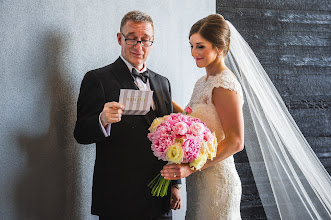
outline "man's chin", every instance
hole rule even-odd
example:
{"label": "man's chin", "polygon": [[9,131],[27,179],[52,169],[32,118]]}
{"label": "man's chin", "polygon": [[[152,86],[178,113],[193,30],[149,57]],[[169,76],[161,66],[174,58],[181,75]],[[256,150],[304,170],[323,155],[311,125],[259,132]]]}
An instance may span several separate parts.
{"label": "man's chin", "polygon": [[131,62],[130,63],[135,67],[143,66],[144,63],[142,59],[137,59],[139,60],[135,59],[131,59]]}

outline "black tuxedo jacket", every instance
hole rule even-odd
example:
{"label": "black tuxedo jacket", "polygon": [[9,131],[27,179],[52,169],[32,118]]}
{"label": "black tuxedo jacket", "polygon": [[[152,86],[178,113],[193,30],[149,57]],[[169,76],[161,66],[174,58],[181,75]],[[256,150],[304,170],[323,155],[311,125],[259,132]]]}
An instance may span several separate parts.
{"label": "black tuxedo jacket", "polygon": [[86,74],[82,82],[77,105],[77,118],[74,135],[78,143],[85,144],[96,143],[96,157],[94,169],[92,196],[92,214],[112,217],[115,219],[147,219],[169,211],[170,197],[170,189],[167,197],[161,198],[151,196],[151,190],[146,186],[159,172],[166,163],[158,160],[153,154],[151,150],[151,143],[147,137],[149,127],[152,121],[156,117],[160,117],[172,113],[172,108],[171,89],[168,79],[149,70],[151,89],[154,91],[153,98],[156,105],[156,110],[144,116],[123,115],[121,121],[111,125],[111,133],[109,137],[105,137],[99,125],[99,115],[103,109],[105,103],[113,101],[118,102],[119,100],[120,89],[138,89],[134,82],[129,70],[121,58],[118,58],[115,62],[102,68],[90,71]]}

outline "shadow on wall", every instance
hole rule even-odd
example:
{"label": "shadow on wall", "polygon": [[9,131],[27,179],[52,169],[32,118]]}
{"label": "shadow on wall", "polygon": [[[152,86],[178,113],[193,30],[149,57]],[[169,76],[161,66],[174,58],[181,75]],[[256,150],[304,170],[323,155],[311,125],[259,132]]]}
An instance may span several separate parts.
{"label": "shadow on wall", "polygon": [[[26,136],[24,133],[17,136],[20,145],[21,151],[26,152],[28,159],[28,165],[26,174],[18,182],[16,189],[16,203],[18,219],[35,219],[39,220],[52,219],[79,219],[77,207],[79,194],[77,169],[78,165],[78,149],[72,135],[75,116],[75,100],[67,78],[68,74],[64,71],[65,63],[65,38],[54,33],[46,35],[43,48],[44,62],[39,60],[37,64],[43,66],[35,69],[44,69],[44,72],[37,73],[36,77],[46,79],[43,88],[47,88],[42,97],[34,97],[37,99],[48,98],[50,104],[49,108],[43,108],[43,106],[36,107],[41,114],[46,114],[50,116],[48,132],[41,136],[37,137]],[[38,122],[31,122],[35,124],[30,126],[38,126]],[[45,111],[44,109],[51,109],[50,113]]]}

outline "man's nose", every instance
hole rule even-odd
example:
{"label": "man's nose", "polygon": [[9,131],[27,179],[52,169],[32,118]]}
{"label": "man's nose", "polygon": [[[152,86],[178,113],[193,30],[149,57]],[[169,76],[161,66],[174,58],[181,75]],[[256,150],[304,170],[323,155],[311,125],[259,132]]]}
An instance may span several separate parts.
{"label": "man's nose", "polygon": [[142,42],[140,41],[138,42],[137,43],[134,47],[139,50],[143,49],[142,48]]}

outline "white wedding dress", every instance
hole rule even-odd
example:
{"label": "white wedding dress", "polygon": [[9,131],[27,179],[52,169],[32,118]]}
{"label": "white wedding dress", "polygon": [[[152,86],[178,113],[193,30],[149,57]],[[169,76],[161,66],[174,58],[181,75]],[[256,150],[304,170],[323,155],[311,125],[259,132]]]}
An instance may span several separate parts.
{"label": "white wedding dress", "polygon": [[[217,164],[201,171],[196,172],[186,178],[187,196],[187,203],[186,220],[236,220],[241,219],[240,212],[240,205],[242,189],[240,179],[235,167],[233,155]],[[219,143],[224,139],[224,134],[220,120],[212,100],[212,94],[213,88],[220,87],[234,91],[243,99],[243,94],[241,86],[231,71],[225,70],[214,76],[209,76],[207,80],[205,75],[196,82],[192,96],[188,105],[192,110],[192,116],[196,117],[202,120],[212,132],[215,132]]]}

